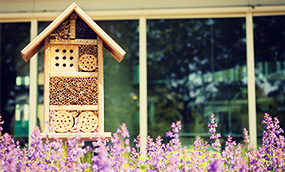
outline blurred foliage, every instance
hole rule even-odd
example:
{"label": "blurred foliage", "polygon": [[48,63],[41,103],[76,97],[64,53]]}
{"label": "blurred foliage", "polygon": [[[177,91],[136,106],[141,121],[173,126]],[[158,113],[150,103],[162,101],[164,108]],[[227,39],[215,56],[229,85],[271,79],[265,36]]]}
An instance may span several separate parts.
{"label": "blurred foliage", "polygon": [[164,135],[163,131],[168,130],[169,122],[181,120],[183,124],[182,133],[186,134],[203,133],[207,132],[207,122],[211,113],[215,113],[219,121],[222,125],[220,127],[223,134],[232,133],[238,135],[242,133],[240,127],[248,127],[247,120],[248,116],[247,105],[246,53],[245,30],[245,21],[242,17],[232,19],[181,19],[159,20],[148,20],[148,85],[149,121],[149,134],[153,137],[160,135]]}
{"label": "blurred foliage", "polygon": [[[280,122],[281,128],[285,128],[285,104],[284,106],[285,98],[285,57],[285,41],[284,43],[285,35],[285,16],[270,16],[268,17],[254,17],[254,46],[256,74],[256,90],[257,112],[257,124],[261,124],[265,112],[269,113],[273,116],[277,116]],[[258,125],[257,131],[260,137],[261,137],[263,129],[263,125]],[[260,143],[262,141],[259,139]]]}
{"label": "blurred foliage", "polygon": [[139,103],[138,98],[139,90],[138,75],[137,70],[139,58],[138,59],[139,46],[138,35],[139,37],[138,28],[138,20],[125,20],[123,21],[96,21],[97,24],[120,46],[126,51],[126,55],[122,62],[118,62],[106,51],[104,51],[104,109],[105,115],[104,119],[105,123],[105,131],[110,132],[116,132],[116,130],[122,123],[126,123],[129,129],[130,134],[131,138],[135,138],[139,133]]}
{"label": "blurred foliage", "polygon": [[30,37],[30,23],[0,23],[0,85],[0,112],[5,122],[3,125],[3,132],[6,133],[14,134],[14,126],[15,108],[16,104],[28,104],[29,96],[29,86],[16,86],[16,76],[29,76],[29,61],[28,63],[23,60],[21,54],[21,50],[29,43]]}

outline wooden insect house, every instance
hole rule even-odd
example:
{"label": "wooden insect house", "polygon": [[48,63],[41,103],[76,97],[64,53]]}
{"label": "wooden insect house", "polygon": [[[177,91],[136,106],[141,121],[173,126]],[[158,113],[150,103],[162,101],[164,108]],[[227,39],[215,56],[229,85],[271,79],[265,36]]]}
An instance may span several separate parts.
{"label": "wooden insect house", "polygon": [[22,50],[22,55],[25,61],[30,60],[43,46],[45,50],[44,61],[44,120],[49,122],[44,125],[44,134],[50,137],[55,134],[60,138],[68,138],[80,134],[81,138],[86,139],[100,137],[110,137],[112,133],[104,131],[104,105],[103,60],[103,47],[119,62],[124,58],[125,51],[104,32],[76,3],[73,3],[60,15],[42,32]]}

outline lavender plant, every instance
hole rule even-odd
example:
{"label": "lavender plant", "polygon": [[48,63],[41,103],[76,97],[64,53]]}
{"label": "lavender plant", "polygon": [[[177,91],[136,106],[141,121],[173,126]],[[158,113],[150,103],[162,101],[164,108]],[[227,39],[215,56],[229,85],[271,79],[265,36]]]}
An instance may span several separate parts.
{"label": "lavender plant", "polygon": [[[217,133],[216,129],[218,125],[215,121],[215,117],[212,113],[209,125],[208,124],[210,134],[209,141],[204,141],[198,136],[191,147],[182,147],[179,137],[179,132],[181,129],[181,122],[171,123],[172,130],[167,132],[166,135],[170,139],[168,143],[164,143],[161,135],[154,139],[148,136],[146,148],[147,152],[145,157],[141,154],[140,149],[141,144],[140,139],[140,134],[134,141],[134,147],[130,148],[130,136],[125,124],[122,124],[118,130],[114,133],[109,142],[100,138],[93,142],[91,146],[85,146],[85,141],[80,141],[79,137],[72,138],[67,140],[65,145],[62,140],[55,138],[52,141],[46,138],[42,138],[39,127],[35,128],[32,135],[32,143],[28,150],[19,146],[19,142],[15,142],[11,135],[5,133],[2,137],[0,134],[0,171],[85,171],[91,171],[106,172],[113,171],[117,172],[124,171],[130,171],[134,172],[145,171],[167,171],[171,172],[186,171],[209,171],[213,172],[222,171],[285,171],[285,144],[284,131],[280,128],[278,118],[273,119],[269,114],[265,114],[263,122],[264,128],[261,148],[256,148],[250,144],[250,138],[246,129],[243,130],[244,136],[244,144],[238,143],[230,136],[226,139],[224,150],[221,149],[220,133]],[[0,133],[1,131],[3,122],[0,115]],[[84,156],[89,158],[88,162],[84,161]]]}

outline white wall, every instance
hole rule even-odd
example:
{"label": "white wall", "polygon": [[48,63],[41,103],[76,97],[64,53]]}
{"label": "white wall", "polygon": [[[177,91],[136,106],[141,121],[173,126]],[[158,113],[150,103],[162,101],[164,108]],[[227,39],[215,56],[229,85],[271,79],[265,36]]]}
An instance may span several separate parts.
{"label": "white wall", "polygon": [[[254,6],[269,6],[274,5],[276,6],[281,5],[285,5],[285,0],[79,0],[75,1],[84,11],[109,10],[127,10],[150,9],[189,8],[222,7],[235,7],[240,6],[244,7],[253,5]],[[70,0],[0,0],[0,16],[2,12],[3,13],[32,12],[55,12],[64,10],[68,6],[74,1]]]}

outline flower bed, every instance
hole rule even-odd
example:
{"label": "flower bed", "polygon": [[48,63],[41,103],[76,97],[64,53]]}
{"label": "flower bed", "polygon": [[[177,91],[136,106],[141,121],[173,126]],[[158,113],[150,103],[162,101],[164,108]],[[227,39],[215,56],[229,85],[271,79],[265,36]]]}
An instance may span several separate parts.
{"label": "flower bed", "polygon": [[[119,171],[167,171],[171,172],[180,171],[285,171],[285,138],[281,134],[285,132],[280,128],[278,118],[273,119],[266,113],[263,120],[264,128],[261,148],[254,148],[250,143],[248,131],[244,128],[244,144],[236,144],[229,135],[225,144],[225,149],[221,151],[220,134],[216,132],[217,124],[215,121],[215,117],[212,113],[211,120],[208,126],[210,134],[209,142],[205,141],[198,137],[191,148],[182,147],[179,138],[179,132],[181,129],[181,122],[172,123],[172,131],[168,131],[165,135],[171,139],[168,143],[164,144],[160,136],[154,140],[148,136],[146,146],[147,156],[143,157],[140,152],[140,136],[134,139],[135,145],[132,149],[129,144],[130,143],[129,134],[126,125],[122,124],[120,128],[113,135],[109,143],[100,139],[96,142],[92,142],[92,146],[85,146],[84,141],[78,141],[79,138],[70,139],[65,142],[59,139],[52,141],[46,140],[42,141],[39,128],[37,126],[33,131],[31,147],[28,149],[19,147],[19,142],[15,143],[13,138],[7,133],[0,137],[0,171]],[[3,122],[0,115],[0,125],[4,123]]]}

